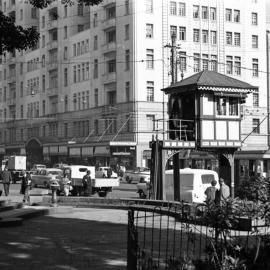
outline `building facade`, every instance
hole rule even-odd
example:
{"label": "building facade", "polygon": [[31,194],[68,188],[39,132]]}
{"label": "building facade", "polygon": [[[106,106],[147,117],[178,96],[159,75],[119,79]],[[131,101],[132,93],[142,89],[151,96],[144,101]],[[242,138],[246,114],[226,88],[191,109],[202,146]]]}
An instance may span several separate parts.
{"label": "building facade", "polygon": [[[172,35],[176,35],[176,80],[180,80],[202,70],[207,69],[225,74],[259,87],[258,92],[249,96],[245,105],[241,107],[243,145],[238,154],[239,167],[244,173],[254,167],[258,167],[267,173],[268,167],[268,128],[267,113],[268,97],[266,69],[266,26],[265,1],[247,0],[199,0],[190,1],[148,0],[137,1],[131,0],[104,0],[101,5],[90,7],[78,4],[66,6],[55,0],[47,9],[37,10],[25,1],[3,0],[1,10],[13,17],[17,24],[36,27],[40,34],[40,45],[31,51],[8,53],[2,55],[0,89],[0,152],[1,156],[15,154],[27,154],[29,163],[45,162],[49,164],[65,162],[111,165],[122,164],[128,167],[149,166],[150,158],[149,142],[154,135],[162,139],[166,137],[167,99],[161,90],[171,84],[171,55]],[[220,106],[226,107],[229,100],[225,98],[220,101]],[[196,158],[199,162],[201,156],[196,153]],[[202,166],[207,166],[202,156]]]}

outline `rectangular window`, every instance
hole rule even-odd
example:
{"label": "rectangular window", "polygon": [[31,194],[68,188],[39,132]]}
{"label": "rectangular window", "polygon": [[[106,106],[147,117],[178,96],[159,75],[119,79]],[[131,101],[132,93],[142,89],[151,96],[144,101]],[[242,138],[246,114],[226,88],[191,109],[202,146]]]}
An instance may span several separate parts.
{"label": "rectangular window", "polygon": [[126,82],[125,85],[126,99],[127,102],[131,101],[130,100],[130,82]]}
{"label": "rectangular window", "polygon": [[93,76],[94,78],[98,78],[98,61],[96,58],[94,61],[94,72]]}
{"label": "rectangular window", "polygon": [[254,92],[253,95],[253,107],[259,107],[259,93],[258,92]]}
{"label": "rectangular window", "polygon": [[217,72],[217,55],[211,55],[210,68],[211,71],[213,71]]}
{"label": "rectangular window", "polygon": [[200,70],[200,55],[196,53],[194,53],[193,60],[193,68],[194,72],[199,72]]}
{"label": "rectangular window", "polygon": [[152,49],[147,49],[146,52],[146,68],[149,69],[153,69],[154,67],[154,50]]}
{"label": "rectangular window", "polygon": [[152,131],[156,130],[155,129],[155,115],[146,115],[147,129],[147,130]]}
{"label": "rectangular window", "polygon": [[64,26],[64,39],[67,39],[68,35],[67,34],[67,26]]}
{"label": "rectangular window", "polygon": [[186,61],[186,52],[180,52],[179,55],[180,67],[180,71],[186,71],[187,64]]}
{"label": "rectangular window", "polygon": [[66,67],[64,70],[64,85],[65,87],[68,86],[68,70]]}
{"label": "rectangular window", "polygon": [[258,119],[253,118],[252,121],[252,132],[258,134],[260,134],[260,120]]}
{"label": "rectangular window", "polygon": [[116,9],[115,5],[113,6],[112,6],[106,9],[106,19],[109,20],[114,19],[116,16]]}
{"label": "rectangular window", "polygon": [[194,19],[198,19],[199,17],[199,6],[197,5],[193,5],[193,17]]}
{"label": "rectangular window", "polygon": [[226,21],[231,22],[232,20],[232,9],[226,9],[225,14]]}
{"label": "rectangular window", "polygon": [[254,58],[252,60],[252,73],[253,77],[258,77],[259,75],[259,70],[258,59]]}
{"label": "rectangular window", "polygon": [[147,81],[147,93],[146,100],[149,102],[153,102],[154,100],[154,82],[152,81]]}
{"label": "rectangular window", "polygon": [[125,3],[125,15],[128,15],[129,13],[129,0],[126,0]]}
{"label": "rectangular window", "polygon": [[235,22],[239,23],[240,21],[240,10],[234,10],[234,22]]}
{"label": "rectangular window", "polygon": [[153,38],[153,24],[146,24],[146,38]]}
{"label": "rectangular window", "polygon": [[202,42],[204,43],[208,43],[208,30],[202,30]]}
{"label": "rectangular window", "polygon": [[177,10],[179,10],[178,14],[180,15],[178,16],[186,16],[186,4],[181,2],[179,4],[179,9]]}
{"label": "rectangular window", "polygon": [[176,15],[176,2],[174,1],[170,1],[170,15]]}
{"label": "rectangular window", "polygon": [[229,115],[232,116],[237,116],[238,114],[238,99],[233,97],[229,97],[228,104],[229,102]]}
{"label": "rectangular window", "polygon": [[130,68],[130,52],[131,51],[127,50],[125,52],[125,70],[129,70]]}
{"label": "rectangular window", "polygon": [[252,25],[258,25],[258,17],[257,13],[252,12],[252,17],[251,22],[252,20]]}
{"label": "rectangular window", "polygon": [[233,57],[231,56],[226,56],[226,73],[228,74],[232,74],[233,72]]}
{"label": "rectangular window", "polygon": [[217,115],[226,115],[227,113],[226,107],[227,99],[222,97],[217,97],[216,99],[216,103]]}
{"label": "rectangular window", "polygon": [[93,27],[97,27],[98,23],[98,17],[97,13],[95,13],[93,19]]}
{"label": "rectangular window", "polygon": [[202,6],[202,19],[206,19],[204,20],[208,19],[208,7],[206,6]]}
{"label": "rectangular window", "polygon": [[232,45],[232,32],[226,32],[226,45]]}
{"label": "rectangular window", "polygon": [[234,59],[234,64],[235,74],[240,76],[241,74],[241,57],[235,56]]}
{"label": "rectangular window", "polygon": [[73,83],[76,83],[77,81],[77,75],[76,66],[77,65],[73,66]]}
{"label": "rectangular window", "polygon": [[125,26],[125,40],[129,40],[129,24],[128,24],[126,25]]}
{"label": "rectangular window", "polygon": [[216,8],[214,7],[210,7],[210,18],[212,21],[216,21]]}
{"label": "rectangular window", "polygon": [[83,16],[83,5],[84,4],[78,3],[77,10],[77,15],[79,16]]}
{"label": "rectangular window", "polygon": [[94,37],[94,47],[93,45],[94,50],[97,50],[98,48],[98,37],[96,34]]}
{"label": "rectangular window", "polygon": [[176,39],[177,37],[177,26],[175,26],[171,25],[170,28],[170,36],[172,36],[170,37],[175,36]]}
{"label": "rectangular window", "polygon": [[199,29],[193,29],[193,42],[200,42],[200,34]]}
{"label": "rectangular window", "polygon": [[185,41],[186,39],[186,27],[184,27],[180,26],[179,29],[179,40]]}
{"label": "rectangular window", "polygon": [[68,47],[65,46],[64,49],[63,59],[66,60],[68,59]]}
{"label": "rectangular window", "polygon": [[208,65],[209,61],[208,58],[208,54],[203,54],[202,57],[202,69],[204,70],[208,70]]}
{"label": "rectangular window", "polygon": [[216,31],[212,31],[210,32],[211,38],[211,43],[212,45],[216,45],[217,43],[217,32]]}
{"label": "rectangular window", "polygon": [[153,0],[145,0],[146,13],[153,13]]}
{"label": "rectangular window", "polygon": [[96,88],[94,92],[94,99],[95,107],[98,107],[98,89]]}
{"label": "rectangular window", "polygon": [[116,60],[114,59],[107,61],[107,71],[108,73],[112,73],[116,72]]}
{"label": "rectangular window", "polygon": [[252,48],[258,48],[258,36],[256,35],[252,35]]}
{"label": "rectangular window", "polygon": [[234,45],[237,46],[241,46],[241,37],[240,33],[236,33],[235,31],[234,36]]}
{"label": "rectangular window", "polygon": [[35,8],[31,8],[31,18],[36,19],[37,17],[37,8],[33,7]]}

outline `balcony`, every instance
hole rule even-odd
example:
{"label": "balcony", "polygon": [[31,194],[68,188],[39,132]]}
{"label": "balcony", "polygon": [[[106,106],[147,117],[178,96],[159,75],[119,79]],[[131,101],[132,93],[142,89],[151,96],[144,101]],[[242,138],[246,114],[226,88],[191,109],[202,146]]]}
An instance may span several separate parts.
{"label": "balcony", "polygon": [[46,93],[48,97],[51,97],[58,96],[59,92],[58,94],[58,87],[53,87],[51,88],[47,88],[47,89]]}
{"label": "balcony", "polygon": [[116,82],[116,72],[109,72],[111,73],[107,73],[102,75],[103,83],[109,83]]}
{"label": "balcony", "polygon": [[47,43],[47,49],[50,50],[56,48],[58,48],[58,40],[54,40]]}
{"label": "balcony", "polygon": [[16,102],[16,98],[10,98],[8,99],[7,100],[7,105],[10,106],[15,106]]}
{"label": "balcony", "polygon": [[56,19],[52,20],[51,20],[47,22],[47,28],[50,29],[54,28],[58,28],[58,20]]}
{"label": "balcony", "polygon": [[116,43],[117,42],[109,42],[111,43],[107,43],[102,46],[103,53],[106,53],[112,51],[116,51],[117,48]]}
{"label": "balcony", "polygon": [[16,83],[16,74],[14,74],[12,75],[7,77],[7,83],[11,84],[12,83]]}
{"label": "balcony", "polygon": [[114,18],[110,18],[112,19],[105,19],[103,22],[103,29],[105,29],[111,27],[115,27],[116,25],[116,19]]}
{"label": "balcony", "polygon": [[[53,62],[48,62],[47,67],[47,69],[52,70],[53,69],[57,69],[58,68],[58,64],[57,61],[52,61]],[[55,59],[57,60],[57,58]]]}

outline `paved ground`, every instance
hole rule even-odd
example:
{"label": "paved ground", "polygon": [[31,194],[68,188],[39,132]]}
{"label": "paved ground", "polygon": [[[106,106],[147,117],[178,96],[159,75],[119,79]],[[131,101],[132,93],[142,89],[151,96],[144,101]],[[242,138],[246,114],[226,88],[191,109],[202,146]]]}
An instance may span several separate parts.
{"label": "paved ground", "polygon": [[[63,211],[65,213],[56,213],[49,216],[40,217],[23,221],[23,226],[4,228],[0,228],[0,269],[3,270],[44,270],[60,270],[67,269],[71,270],[102,269],[126,269],[127,235],[127,211],[121,210],[113,210],[90,208],[71,208],[69,212]],[[7,198],[14,202],[22,202],[22,195],[12,192]]]}

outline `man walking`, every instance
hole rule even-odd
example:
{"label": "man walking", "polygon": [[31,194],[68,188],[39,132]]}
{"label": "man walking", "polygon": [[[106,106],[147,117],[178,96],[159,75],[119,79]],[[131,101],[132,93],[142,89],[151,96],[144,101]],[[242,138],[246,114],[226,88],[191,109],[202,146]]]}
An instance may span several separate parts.
{"label": "man walking", "polygon": [[219,181],[220,187],[219,191],[217,191],[216,197],[217,203],[223,204],[221,203],[224,202],[230,195],[230,190],[229,186],[226,185],[223,178],[220,178]]}
{"label": "man walking", "polygon": [[4,188],[5,196],[8,196],[9,194],[10,183],[12,182],[12,177],[10,171],[9,172],[7,167],[5,167],[3,172],[2,175],[3,180],[2,180]]}
{"label": "man walking", "polygon": [[82,180],[84,195],[87,196],[87,195],[90,196],[92,195],[92,180],[90,174],[91,174],[90,170],[87,170],[86,175],[85,174]]}
{"label": "man walking", "polygon": [[217,188],[216,187],[217,182],[216,180],[212,180],[211,182],[211,186],[207,188],[205,192],[206,198],[206,203],[210,203],[209,204],[214,202],[215,200]]}

